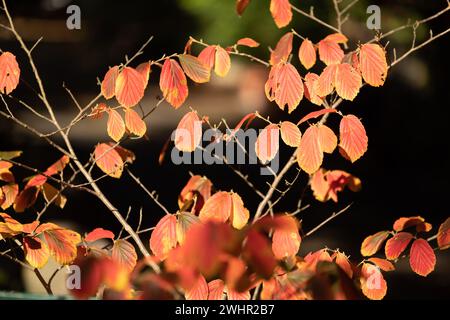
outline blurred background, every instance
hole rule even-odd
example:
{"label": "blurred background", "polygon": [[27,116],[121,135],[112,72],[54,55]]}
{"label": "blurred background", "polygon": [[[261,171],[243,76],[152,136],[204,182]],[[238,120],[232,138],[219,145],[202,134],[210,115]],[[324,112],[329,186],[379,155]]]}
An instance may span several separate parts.
{"label": "blurred background", "polygon": [[[338,203],[317,203],[308,187],[304,194],[304,202],[312,205],[300,215],[305,232],[310,230],[334,212],[354,201],[350,210],[324,227],[301,245],[301,254],[327,246],[343,250],[356,261],[360,260],[359,248],[363,238],[383,229],[391,229],[393,221],[400,216],[421,215],[434,225],[433,234],[449,214],[448,203],[450,184],[448,169],[450,158],[448,134],[449,98],[448,80],[450,47],[448,34],[410,56],[391,70],[383,89],[365,87],[353,103],[343,103],[341,111],[362,117],[369,137],[369,150],[363,158],[352,165],[336,153],[325,157],[324,167],[328,169],[343,169],[361,178],[364,188],[358,193],[342,192]],[[252,54],[268,60],[270,47],[292,26],[299,33],[316,42],[330,32],[295,12],[291,26],[278,30],[270,16],[269,1],[252,1],[242,17],[235,15],[235,0],[108,1],[104,0],[23,0],[8,2],[19,31],[30,45],[43,36],[42,40],[33,53],[60,122],[67,123],[77,111],[63,88],[63,83],[72,90],[83,105],[98,94],[97,78],[102,78],[108,68],[123,61],[126,54],[131,56],[150,35],[155,37],[134,66],[146,60],[159,58],[165,53],[182,52],[190,34],[211,44],[231,45],[242,37],[251,37],[262,44],[259,48],[247,50]],[[268,70],[241,57],[233,57],[230,75],[223,79],[213,76],[211,83],[199,86],[189,83],[190,96],[181,109],[175,110],[164,102],[147,120],[148,139],[127,142],[124,146],[134,151],[138,158],[131,168],[150,189],[158,192],[161,202],[173,211],[177,211],[177,196],[189,178],[189,172],[209,176],[217,189],[239,191],[249,209],[254,212],[260,199],[226,166],[175,165],[166,160],[162,165],[157,164],[159,153],[180,119],[191,106],[217,123],[222,116],[233,126],[247,113],[257,110],[275,120],[298,119],[317,108],[305,100],[290,117],[265,99],[263,88]],[[381,6],[382,32],[412,21],[429,16],[446,6],[446,1],[361,1],[353,8],[351,20],[344,25],[344,31],[350,38],[350,48],[373,37],[374,33],[365,27],[366,9],[370,3]],[[425,279],[413,274],[406,260],[398,264],[398,270],[385,276],[389,287],[386,299],[450,298],[450,252],[437,252],[436,271]],[[119,227],[101,203],[89,194],[68,190],[68,201],[64,211],[52,206],[47,212],[46,219],[71,224],[77,231],[86,232],[98,226],[118,231]],[[130,224],[137,225],[139,208],[143,207],[145,228],[154,225],[164,213],[125,175],[121,180],[105,179],[100,184],[115,205],[124,212],[132,205]],[[25,150],[20,162],[44,169],[61,156],[46,144],[5,119],[0,118],[0,150]],[[73,130],[71,138],[82,158],[87,159],[98,141],[108,141],[105,123],[86,120]],[[21,76],[29,85],[22,82],[14,94],[40,109],[31,89],[36,87],[25,58],[7,31],[0,30],[0,49],[16,53],[22,72]],[[39,292],[31,280],[7,260],[0,259],[0,290]],[[314,5],[316,15],[335,24],[332,1],[291,0],[293,4],[307,11],[310,5]],[[278,206],[276,210],[294,210],[307,184],[307,175],[301,174],[298,183]],[[148,111],[155,105],[160,94],[158,83],[158,70],[154,68],[142,107]],[[389,48],[396,48],[398,56],[410,47],[413,33],[408,29],[389,38]],[[66,7],[76,3],[81,9],[81,30],[66,29]],[[437,33],[448,27],[448,12],[436,21],[417,30],[418,41],[426,40],[430,26]],[[16,115],[44,133],[55,130],[17,106]],[[257,166],[246,166],[241,169],[265,192],[267,177],[260,176]],[[12,215],[22,221],[33,219],[34,212]],[[293,60],[301,74],[305,73],[295,53]],[[285,148],[281,153],[282,164],[292,151]],[[337,117],[331,117],[330,128],[338,129]],[[24,178],[31,173],[15,169],[18,177]],[[287,179],[295,178],[293,169]],[[142,236],[148,244],[149,233]],[[295,40],[294,53],[300,44]],[[255,121],[256,127],[265,125]]]}

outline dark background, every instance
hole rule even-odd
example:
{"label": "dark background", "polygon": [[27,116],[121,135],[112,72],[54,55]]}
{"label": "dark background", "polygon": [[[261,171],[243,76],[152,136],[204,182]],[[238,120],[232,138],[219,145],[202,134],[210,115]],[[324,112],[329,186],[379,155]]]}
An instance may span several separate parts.
{"label": "dark background", "polygon": [[[301,215],[304,230],[308,231],[334,212],[354,201],[350,210],[323,228],[302,244],[301,254],[324,247],[341,248],[356,261],[360,259],[359,249],[363,238],[383,229],[391,229],[393,221],[400,216],[421,215],[434,225],[433,234],[448,215],[448,193],[450,189],[449,163],[448,104],[449,39],[447,35],[410,56],[390,71],[384,88],[363,88],[354,103],[344,103],[340,109],[345,113],[352,113],[363,119],[369,138],[369,149],[363,158],[352,165],[336,153],[325,157],[324,167],[344,169],[361,178],[364,188],[358,193],[343,192],[339,197],[339,203],[320,203],[314,200],[310,190],[306,189],[304,201],[312,206]],[[62,87],[64,81],[83,102],[97,95],[96,77],[102,78],[108,66],[120,63],[125,54],[132,55],[150,35],[156,36],[137,63],[158,58],[164,53],[181,52],[189,34],[210,43],[231,44],[241,37],[250,36],[261,43],[261,47],[250,52],[268,58],[268,46],[274,46],[278,38],[290,28],[278,30],[271,19],[267,1],[253,1],[241,19],[234,13],[234,1],[185,0],[181,1],[72,1],[81,7],[83,29],[69,32],[65,27],[67,1],[10,1],[11,14],[19,20],[16,25],[30,43],[43,35],[44,39],[33,53],[51,99],[62,119],[74,110]],[[224,97],[235,95],[237,90],[232,84],[224,88],[208,85],[192,88],[193,96],[204,95],[203,105],[193,105],[191,99],[177,112],[165,103],[151,116],[148,135],[149,139],[125,144],[138,155],[132,168],[152,190],[157,190],[161,201],[175,212],[177,195],[188,179],[191,172],[208,176],[218,189],[239,191],[250,211],[255,211],[259,198],[226,166],[176,166],[167,161],[162,166],[158,165],[158,154],[177,122],[190,106],[214,110],[235,124],[245,112],[231,112],[226,105],[216,104],[214,97],[218,89]],[[400,263],[398,271],[386,275],[389,288],[387,298],[450,298],[450,284],[448,274],[450,259],[448,252],[437,252],[437,270],[425,279],[414,274],[405,263]],[[120,230],[101,203],[88,194],[69,190],[67,207],[63,211],[52,207],[46,218],[62,221],[75,221],[80,232],[100,226]],[[60,156],[43,142],[31,137],[10,122],[0,119],[0,150],[20,149],[25,151],[20,161],[43,169]],[[125,175],[120,181],[105,179],[100,184],[115,205],[125,212],[132,205],[134,214],[129,218],[132,225],[137,223],[137,212],[142,205],[144,212],[144,226],[152,226],[163,214]],[[445,1],[375,1],[381,6],[383,32],[405,23],[408,18],[419,19],[430,15],[445,7]],[[350,35],[352,48],[359,41],[369,40],[374,33],[364,28],[366,1],[361,1],[354,11],[353,21],[344,27],[344,32]],[[78,151],[86,160],[96,142],[106,138],[104,124],[91,123],[92,131],[86,131],[73,138]],[[318,41],[329,32],[296,13],[291,26],[314,41]],[[18,271],[5,260],[0,260],[0,287],[5,290],[23,290],[19,275],[8,276]],[[0,49],[16,52],[22,71],[21,77],[36,88],[24,58],[12,39],[3,31],[0,40]],[[316,108],[303,100],[300,107],[289,117],[274,105],[257,106],[273,119],[297,119]],[[276,210],[294,210],[307,182],[307,176],[301,174],[297,185],[279,205]],[[448,27],[448,12],[437,21],[418,30],[418,40],[423,41],[428,35],[427,28],[433,28],[435,34]],[[388,48],[397,47],[397,54],[406,51],[411,41],[410,29],[392,38]],[[144,108],[150,109],[156,102],[158,77],[155,68],[144,103]],[[323,1],[315,8],[316,15],[334,20],[331,2]],[[259,176],[257,167],[247,167],[243,169],[265,191],[267,178]],[[29,87],[22,82],[14,94],[35,103]],[[34,218],[31,211],[17,217],[24,220]],[[298,6],[306,10],[313,1],[302,1]],[[281,158],[286,160],[291,151],[283,148]],[[335,131],[339,124],[331,118],[330,125]],[[26,177],[30,173],[18,170],[19,176]],[[27,113],[17,113],[26,120]],[[296,176],[293,169],[288,178]],[[298,64],[298,58],[294,57],[294,64]],[[146,243],[149,235],[143,235]],[[294,50],[300,45],[297,40]]]}

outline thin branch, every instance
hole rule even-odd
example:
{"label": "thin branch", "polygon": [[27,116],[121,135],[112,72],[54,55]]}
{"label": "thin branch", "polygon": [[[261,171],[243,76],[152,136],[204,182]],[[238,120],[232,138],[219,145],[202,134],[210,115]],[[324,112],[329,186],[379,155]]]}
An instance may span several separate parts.
{"label": "thin branch", "polygon": [[308,232],[306,233],[304,237],[306,237],[310,236],[318,230],[329,222],[337,217],[348,210],[351,206],[353,204],[350,204],[338,212],[334,212],[331,216],[326,219],[314,228]]}

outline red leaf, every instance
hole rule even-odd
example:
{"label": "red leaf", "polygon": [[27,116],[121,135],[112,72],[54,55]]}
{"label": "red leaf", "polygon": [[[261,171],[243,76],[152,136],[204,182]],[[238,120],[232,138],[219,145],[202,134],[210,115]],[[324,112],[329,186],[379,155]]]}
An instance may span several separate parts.
{"label": "red leaf", "polygon": [[188,92],[187,81],[184,73],[181,67],[175,60],[171,59],[166,59],[163,65],[160,77],[160,88],[163,93],[165,99],[176,109],[180,107],[184,102],[188,96]]}
{"label": "red leaf", "polygon": [[371,262],[374,264],[382,270],[387,272],[395,270],[395,268],[393,264],[387,260],[379,258],[372,257],[367,260]]}
{"label": "red leaf", "polygon": [[122,173],[123,169],[124,162],[123,162],[122,158],[116,149],[105,143],[101,143],[96,146],[94,152],[94,156],[97,166],[106,174],[114,178],[120,178]]}
{"label": "red leaf", "polygon": [[361,76],[350,64],[346,63],[342,63],[337,66],[335,77],[336,77],[335,82],[336,91],[339,96],[344,99],[352,101],[357,95],[362,85],[362,81]]}
{"label": "red leaf", "polygon": [[314,46],[312,42],[308,39],[304,39],[300,47],[299,52],[299,59],[302,64],[306,69],[310,69],[316,62],[316,54]]}
{"label": "red leaf", "polygon": [[390,260],[396,260],[402,253],[406,248],[410,242],[413,237],[413,235],[409,233],[405,232],[400,232],[396,234],[386,242],[385,251],[386,258]]}
{"label": "red leaf", "polygon": [[113,66],[115,67],[110,68],[105,75],[103,80],[101,84],[101,92],[105,99],[109,99],[113,97],[114,97],[115,94],[116,80],[119,74],[119,67],[117,66]]}
{"label": "red leaf", "polygon": [[198,58],[188,54],[183,54],[178,56],[182,67],[187,76],[195,82],[200,83],[204,83],[210,81],[210,68],[205,64]]}
{"label": "red leaf", "polygon": [[319,57],[321,61],[323,61],[328,67],[328,65],[337,64],[341,62],[344,56],[344,52],[336,42],[324,39],[319,42],[318,45]]}
{"label": "red leaf", "polygon": [[28,187],[30,188],[26,188],[19,193],[15,200],[14,205],[13,207],[15,211],[19,213],[32,206],[35,202],[39,193],[39,191],[38,187]]}
{"label": "red leaf", "polygon": [[285,144],[292,147],[298,147],[300,143],[301,139],[301,134],[300,130],[297,125],[293,123],[288,121],[285,121],[281,123],[280,132],[281,130],[281,137]]}
{"label": "red leaf", "polygon": [[107,129],[108,134],[114,141],[118,142],[122,138],[125,133],[125,124],[121,116],[117,111],[112,109],[107,110],[108,114]]}
{"label": "red leaf", "polygon": [[0,93],[8,95],[16,88],[19,82],[20,74],[20,69],[15,57],[12,53],[8,52],[3,52],[0,56]]}
{"label": "red leaf", "polygon": [[273,160],[277,153],[279,149],[279,129],[278,125],[274,124],[270,124],[264,128],[259,134],[255,144],[255,148],[256,154],[259,160],[264,164]]}
{"label": "red leaf", "polygon": [[151,66],[150,62],[145,62],[140,64],[136,67],[136,71],[139,72],[144,79],[144,83],[145,83],[144,87],[147,87],[148,82],[150,73],[151,73]]}
{"label": "red leaf", "polygon": [[299,125],[309,120],[314,119],[328,113],[335,113],[336,111],[336,109],[328,108],[324,109],[323,109],[316,111],[311,112],[301,119],[298,123],[298,125]]}
{"label": "red leaf", "polygon": [[417,232],[426,232],[430,231],[432,227],[431,224],[425,222],[425,219],[419,216],[415,216],[411,217],[402,217],[396,220],[393,225],[393,229],[398,232],[406,229],[415,226]]}
{"label": "red leaf", "polygon": [[135,268],[137,260],[137,254],[133,245],[128,241],[123,239],[115,240],[113,246],[111,256],[112,254],[112,259],[118,263],[118,265],[122,267],[129,272],[130,272]]}
{"label": "red leaf", "polygon": [[233,204],[232,203],[232,198],[229,192],[221,191],[216,193],[207,200],[200,212],[199,217],[201,221],[209,221],[209,220],[217,222],[226,222],[230,217]]}
{"label": "red leaf", "polygon": [[236,11],[239,16],[241,16],[247,7],[250,3],[250,0],[237,0],[236,3]]}
{"label": "red leaf", "polygon": [[47,245],[38,238],[34,237],[35,238],[29,238],[27,237],[23,239],[23,245],[25,256],[25,258],[30,265],[35,268],[41,268],[46,265],[47,262],[50,255]]}
{"label": "red leaf", "polygon": [[166,259],[169,253],[177,244],[177,218],[173,215],[165,215],[158,223],[153,231],[151,235],[150,242],[150,247],[155,256],[162,260]]}
{"label": "red leaf", "polygon": [[438,231],[437,238],[438,245],[441,250],[447,249],[450,245],[450,218],[447,218],[445,222],[441,224]]}
{"label": "red leaf", "polygon": [[311,188],[313,192],[316,199],[323,202],[327,201],[331,199],[336,202],[338,202],[337,193],[342,191],[347,185],[349,189],[355,192],[360,190],[361,184],[361,180],[344,171],[339,170],[327,171],[321,169],[316,172],[311,178],[310,182]]}
{"label": "red leaf", "polygon": [[410,250],[410,265],[413,271],[418,274],[425,277],[434,270],[436,262],[435,254],[433,249],[425,239],[416,239],[413,243]]}
{"label": "red leaf", "polygon": [[132,109],[128,108],[126,109],[125,110],[125,125],[128,130],[133,134],[139,137],[140,137],[144,136],[147,130],[146,124],[142,119],[137,112]]}
{"label": "red leaf", "polygon": [[238,45],[250,47],[255,48],[253,47],[258,47],[260,44],[254,40],[250,38],[246,37],[247,38],[242,38],[238,40],[236,44]]}
{"label": "red leaf", "polygon": [[199,118],[196,112],[193,111],[186,113],[180,121],[175,132],[175,145],[180,151],[187,152],[191,152],[195,150],[200,144],[202,136],[202,123]]}
{"label": "red leaf", "polygon": [[301,239],[299,232],[297,228],[293,229],[286,230],[280,229],[276,229],[273,234],[272,239],[272,249],[275,256],[279,260],[293,256],[295,256],[300,249]]}
{"label": "red leaf", "polygon": [[88,233],[84,239],[87,242],[94,242],[100,239],[109,239],[113,240],[115,236],[114,233],[108,230],[106,230],[102,228],[97,228]]}
{"label": "red leaf", "polygon": [[289,0],[271,0],[270,7],[270,11],[275,22],[278,28],[281,28],[287,26],[290,22],[292,18],[292,13],[291,6],[289,2]]}
{"label": "red leaf", "polygon": [[231,291],[228,287],[227,290],[227,296],[228,300],[250,300],[251,296],[250,297],[250,293],[248,290],[243,292],[239,292],[232,290]]}
{"label": "red leaf", "polygon": [[381,231],[365,238],[361,246],[361,254],[364,256],[371,256],[375,254],[380,249],[384,242],[386,240],[390,233],[389,231]]}
{"label": "red leaf", "polygon": [[323,103],[322,99],[317,93],[319,76],[317,74],[313,73],[309,73],[305,75],[304,88],[304,93],[306,98],[312,103],[319,106]]}
{"label": "red leaf", "polygon": [[223,300],[224,298],[225,285],[223,281],[219,279],[217,279],[208,283],[208,285],[209,295],[208,300]]}
{"label": "red leaf", "polygon": [[230,55],[229,54],[226,50],[219,46],[216,47],[215,60],[215,66],[214,70],[217,75],[221,77],[225,77],[228,73],[230,69],[231,65]]}
{"label": "red leaf", "polygon": [[372,86],[381,86],[384,84],[387,74],[387,70],[388,68],[386,58],[386,54],[384,50],[380,45],[376,44],[365,44],[361,46],[359,53],[359,64],[363,79],[367,83]]}
{"label": "red leaf", "polygon": [[289,32],[280,38],[275,48],[276,49],[271,52],[270,60],[270,65],[275,65],[282,61],[286,62],[288,58],[292,51],[293,33]]}
{"label": "red leaf", "polygon": [[365,296],[372,300],[379,300],[383,299],[387,291],[387,284],[383,276],[378,267],[368,263],[363,263],[361,271],[361,279],[360,277],[361,287],[362,291]]}
{"label": "red leaf", "polygon": [[266,279],[270,278],[273,274],[277,263],[274,256],[273,252],[268,239],[264,236],[257,232],[252,230],[248,234],[246,242],[244,244],[244,255],[245,259],[256,272],[259,275],[263,278]]}
{"label": "red leaf", "polygon": [[191,177],[185,186],[180,193],[179,198],[179,207],[182,208],[185,202],[191,200],[196,196],[197,196],[196,202],[196,206],[195,211],[198,212],[203,206],[206,201],[210,198],[211,194],[212,184],[208,178],[197,175]]}
{"label": "red leaf", "polygon": [[208,46],[202,50],[199,55],[198,58],[201,62],[211,70],[213,68],[215,61],[216,50],[216,46]]}
{"label": "red leaf", "polygon": [[66,155],[62,156],[62,157],[49,167],[48,166],[47,170],[43,173],[48,176],[52,176],[59,173],[63,171],[66,165],[70,162],[70,158]]}
{"label": "red leaf", "polygon": [[208,298],[208,284],[205,279],[202,275],[199,275],[197,281],[193,287],[186,291],[185,296],[186,300],[207,300]]}
{"label": "red leaf", "polygon": [[347,256],[344,254],[340,252],[338,252],[337,251],[335,260],[337,265],[350,277],[348,278],[352,278],[353,276],[353,271]]}
{"label": "red leaf", "polygon": [[362,123],[356,116],[352,115],[347,115],[342,118],[340,125],[340,146],[345,152],[348,156],[351,162],[354,162],[360,158],[367,150],[368,144],[368,140],[365,129]]}
{"label": "red leaf", "polygon": [[117,100],[122,106],[127,107],[132,107],[139,103],[139,101],[143,98],[146,85],[146,80],[144,76],[136,70],[130,67],[124,67],[121,71],[117,77],[115,87],[115,95]]}

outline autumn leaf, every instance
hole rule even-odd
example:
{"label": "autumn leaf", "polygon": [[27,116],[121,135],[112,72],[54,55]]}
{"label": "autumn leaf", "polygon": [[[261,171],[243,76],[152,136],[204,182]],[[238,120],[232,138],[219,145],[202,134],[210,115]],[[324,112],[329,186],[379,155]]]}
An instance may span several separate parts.
{"label": "autumn leaf", "polygon": [[244,244],[244,258],[255,271],[259,275],[264,279],[268,279],[272,276],[275,269],[277,263],[270,244],[268,239],[264,236],[258,232],[251,230],[248,234],[246,240]]}
{"label": "autumn leaf", "polygon": [[209,289],[208,288],[208,284],[203,276],[200,274],[198,277],[196,282],[193,287],[186,291],[185,294],[186,300],[207,300],[208,298]]}
{"label": "autumn leaf", "polygon": [[125,124],[121,116],[116,110],[112,109],[107,110],[108,114],[107,129],[108,134],[114,141],[118,142],[122,138],[125,133]]}
{"label": "autumn leaf", "polygon": [[256,154],[261,163],[265,164],[273,160],[277,153],[279,149],[279,129],[278,125],[274,124],[270,124],[264,128],[260,133],[255,143],[255,148]]}
{"label": "autumn leaf", "polygon": [[344,253],[338,252],[337,252],[335,257],[335,261],[338,266],[348,275],[350,279],[353,277],[353,270],[350,263],[348,258]]}
{"label": "autumn leaf", "polygon": [[51,202],[57,206],[62,209],[66,206],[67,199],[65,196],[61,194],[60,190],[57,189],[50,184],[49,183],[45,183],[42,187],[42,193],[46,202],[51,204]]}
{"label": "autumn leaf", "polygon": [[137,254],[135,249],[133,245],[128,241],[123,239],[115,240],[114,243],[111,254],[113,260],[117,262],[119,266],[124,267],[129,273],[133,270],[136,265],[137,259]]}
{"label": "autumn leaf", "polygon": [[114,237],[114,233],[108,230],[106,230],[102,228],[96,228],[90,232],[85,236],[84,240],[87,242],[94,242],[101,239],[109,239],[113,240],[115,236]]}
{"label": "autumn leaf", "polygon": [[337,112],[336,109],[328,108],[324,109],[323,109],[316,111],[310,112],[299,121],[298,124],[299,125],[309,120],[319,117],[328,113],[333,113]]}
{"label": "autumn leaf", "polygon": [[338,43],[335,42],[330,40],[324,39],[319,42],[318,45],[319,58],[322,61],[328,66],[328,65],[337,64],[341,62],[344,56],[344,52],[343,51],[340,47]]}
{"label": "autumn leaf", "polygon": [[364,256],[371,256],[378,252],[389,235],[391,233],[388,231],[381,231],[365,238],[361,246],[361,254]]}
{"label": "autumn leaf", "polygon": [[247,38],[242,38],[238,40],[236,44],[238,45],[250,47],[254,48],[259,46],[260,44],[256,41],[251,38],[245,37]]}
{"label": "autumn leaf", "polygon": [[383,299],[386,294],[387,290],[387,284],[379,268],[369,263],[363,263],[361,270],[361,276],[360,280],[361,286],[362,291],[365,296],[372,300],[379,300]]}
{"label": "autumn leaf", "polygon": [[250,0],[236,0],[236,11],[239,16],[241,16],[244,12],[247,7],[250,3]]}
{"label": "autumn leaf", "polygon": [[201,221],[205,221],[226,222],[229,218],[231,214],[231,211],[233,207],[232,198],[229,192],[221,191],[211,196],[206,202],[200,212],[199,217]]}
{"label": "autumn leaf", "polygon": [[151,235],[150,242],[150,247],[153,253],[161,260],[166,259],[169,253],[177,244],[177,218],[173,215],[165,215],[158,223],[153,231]]}
{"label": "autumn leaf", "polygon": [[25,255],[25,258],[30,265],[35,268],[41,268],[46,265],[50,255],[49,250],[47,246],[43,241],[38,238],[25,237],[23,240],[23,247]]}
{"label": "autumn leaf", "polygon": [[217,280],[210,281],[208,284],[208,289],[209,293],[208,300],[222,300],[224,299],[225,285],[223,281],[219,279],[215,279]]}
{"label": "autumn leaf", "polygon": [[139,72],[144,79],[144,87],[147,87],[148,82],[150,73],[151,73],[151,66],[150,62],[143,62],[136,67],[136,71]]}
{"label": "autumn leaf", "polygon": [[[323,101],[321,97],[317,94],[318,87],[319,75],[318,75],[314,73],[308,73],[305,75],[304,88],[304,94],[307,99],[312,103],[319,106],[322,105]],[[333,110],[335,109],[331,109],[329,110]],[[301,123],[300,121],[299,124]]]}
{"label": "autumn leaf", "polygon": [[[272,241],[272,249],[274,254],[276,258],[280,260],[288,257],[295,256],[300,249],[301,239],[298,228],[293,229],[277,229],[273,232]],[[289,217],[293,220],[295,218]]]}
{"label": "autumn leaf", "polygon": [[321,97],[324,97],[328,95],[332,92],[335,87],[336,78],[336,74],[338,66],[337,64],[331,64],[333,65],[328,65],[322,72],[319,77],[317,81],[317,85],[316,94]]}
{"label": "autumn leaf", "polygon": [[384,50],[380,45],[376,44],[365,44],[360,47],[359,54],[359,65],[364,81],[370,85],[376,87],[381,86],[384,84],[386,77],[388,68],[386,58],[386,54]]}
{"label": "autumn leaf", "polygon": [[127,108],[126,110],[125,108],[125,125],[129,132],[130,132],[138,137],[140,137],[144,136],[147,130],[147,128],[146,124],[136,111],[132,110],[134,109]]}
{"label": "autumn leaf", "polygon": [[191,152],[195,150],[200,144],[202,136],[202,124],[196,112],[192,111],[185,114],[180,121],[176,129],[175,134],[175,145],[180,151],[187,152]]}
{"label": "autumn leaf", "polygon": [[289,0],[271,0],[270,7],[270,11],[275,22],[278,28],[281,28],[287,26],[290,22],[292,18],[292,13],[291,6],[289,2]]}
{"label": "autumn leaf", "polygon": [[450,245],[450,218],[447,218],[445,222],[441,224],[438,231],[437,238],[438,245],[441,251],[442,250],[447,249]]}
{"label": "autumn leaf", "polygon": [[229,53],[226,50],[219,46],[216,47],[215,58],[215,63],[214,70],[217,75],[221,77],[225,77],[228,73],[231,67],[231,62]]}
{"label": "autumn leaf", "polygon": [[181,245],[183,244],[185,240],[186,234],[191,227],[195,224],[200,222],[200,219],[195,215],[191,213],[187,212],[182,212],[177,215],[176,233],[176,237],[179,244]]}
{"label": "autumn leaf", "polygon": [[19,82],[20,74],[20,69],[15,57],[12,53],[8,52],[3,52],[0,56],[0,93],[8,95],[16,88]]}
{"label": "autumn leaf", "polygon": [[382,270],[387,272],[395,270],[395,268],[393,264],[389,261],[384,259],[373,257],[371,258],[367,259]]}
{"label": "autumn leaf", "polygon": [[410,242],[413,238],[413,235],[409,233],[405,232],[400,232],[396,234],[386,242],[385,251],[386,258],[390,260],[396,260],[402,253],[406,248]]}
{"label": "autumn leaf", "polygon": [[202,50],[198,56],[199,61],[201,61],[210,71],[213,67],[215,62],[216,52],[216,46],[207,46]]}
{"label": "autumn leaf", "polygon": [[270,64],[272,65],[276,65],[281,62],[286,62],[288,58],[292,51],[293,33],[289,32],[280,38],[275,48],[271,53],[270,60]]}
{"label": "autumn leaf", "polygon": [[306,69],[311,69],[309,68],[313,67],[316,62],[316,52],[313,44],[309,39],[305,38],[302,42],[302,43],[299,49],[299,59],[302,64]]}
{"label": "autumn leaf", "polygon": [[362,123],[356,116],[352,115],[346,115],[341,119],[340,126],[340,142],[339,146],[344,150],[351,162],[354,162],[360,158],[367,150],[368,144],[368,140],[365,129]]}
{"label": "autumn leaf", "polygon": [[96,164],[104,173],[114,178],[120,178],[123,170],[124,163],[121,156],[115,148],[105,143],[101,143],[96,146],[94,152],[94,156]]}
{"label": "autumn leaf", "polygon": [[316,199],[323,202],[327,201],[331,199],[336,202],[338,201],[337,193],[343,191],[346,186],[352,191],[356,192],[360,190],[361,186],[361,180],[346,172],[341,170],[337,170],[327,171],[323,169],[320,169],[313,174],[310,181],[311,188]]}
{"label": "autumn leaf", "polygon": [[249,213],[248,209],[245,208],[244,205],[242,198],[236,193],[232,192],[231,194],[232,206],[230,217],[230,221],[231,221],[233,227],[237,229],[242,229],[247,223],[249,219]]}
{"label": "autumn leaf", "polygon": [[297,125],[289,121],[285,121],[281,123],[280,129],[281,133],[281,137],[285,144],[292,147],[298,147],[300,143],[301,139],[301,134],[300,130]]}
{"label": "autumn leaf", "polygon": [[424,218],[420,216],[414,216],[410,217],[402,217],[396,220],[393,225],[393,229],[398,232],[402,231],[408,228],[415,227],[416,231],[419,232],[427,232],[431,230],[432,229],[432,225],[426,222]]}
{"label": "autumn leaf", "polygon": [[344,35],[340,33],[333,33],[335,34],[331,34],[325,37],[324,40],[326,40],[334,42],[339,44],[343,44],[348,42],[348,38]]}
{"label": "autumn leaf", "polygon": [[119,68],[118,66],[114,66],[107,71],[101,84],[101,92],[105,99],[111,99],[115,94],[116,80],[119,74]]}
{"label": "autumn leaf", "polygon": [[342,63],[337,66],[336,73],[335,86],[337,94],[342,98],[348,100],[352,101],[357,95],[362,85],[362,81],[361,76],[350,64],[346,63]]}
{"label": "autumn leaf", "polygon": [[409,261],[412,270],[419,275],[425,277],[434,270],[436,262],[436,257],[433,249],[428,242],[424,239],[416,239],[413,243],[410,250],[410,257]]}
{"label": "autumn leaf", "polygon": [[25,210],[33,205],[37,199],[39,192],[39,188],[34,186],[32,187],[26,188],[21,191],[17,196],[14,202],[13,209],[14,207],[15,212],[24,212]]}
{"label": "autumn leaf", "polygon": [[3,201],[1,204],[1,208],[4,210],[8,209],[11,205],[13,205],[17,196],[19,192],[19,188],[17,184],[8,184],[1,187],[2,192],[4,197]]}
{"label": "autumn leaf", "polygon": [[115,95],[117,100],[122,106],[127,107],[132,107],[139,103],[139,101],[143,98],[146,85],[146,80],[144,76],[136,70],[130,67],[124,67],[120,72],[115,82]]}
{"label": "autumn leaf", "polygon": [[195,82],[200,83],[204,83],[210,81],[210,69],[198,58],[188,54],[183,54],[178,56],[182,67],[187,76]]}
{"label": "autumn leaf", "polygon": [[184,102],[188,95],[188,90],[186,77],[183,71],[178,62],[172,59],[166,59],[163,65],[160,77],[159,85],[165,99],[169,103],[176,109],[180,107]]}

